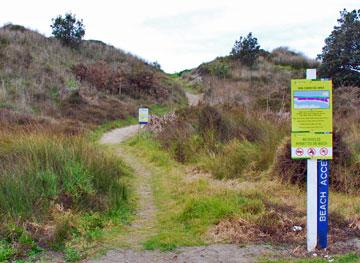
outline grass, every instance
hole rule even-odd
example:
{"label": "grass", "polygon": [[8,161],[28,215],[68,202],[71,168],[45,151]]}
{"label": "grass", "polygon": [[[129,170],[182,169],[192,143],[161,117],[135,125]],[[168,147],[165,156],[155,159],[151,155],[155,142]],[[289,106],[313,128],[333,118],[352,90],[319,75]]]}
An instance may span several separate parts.
{"label": "grass", "polygon": [[110,228],[125,225],[131,220],[134,205],[131,198],[131,187],[130,182],[132,171],[117,157],[98,146],[88,143],[83,137],[66,137],[59,135],[51,135],[45,132],[33,132],[29,134],[19,133],[9,133],[1,132],[0,137],[0,213],[2,220],[0,224],[0,259],[5,260],[15,259],[20,256],[30,256],[41,252],[39,246],[48,247],[65,252],[65,257],[73,260],[94,252],[94,245],[101,240],[105,232]]}
{"label": "grass", "polygon": [[[187,171],[194,164],[180,164],[173,159],[170,153],[163,149],[159,142],[150,135],[145,133],[139,138],[130,139],[126,144],[125,148],[129,154],[136,155],[141,163],[152,173],[151,184],[156,205],[158,209],[157,220],[157,227],[143,245],[145,249],[171,250],[181,246],[195,246],[213,243],[212,230],[218,223],[227,220],[243,220],[262,229],[271,229],[282,227],[281,217],[290,218],[294,224],[304,224],[304,218],[301,214],[297,215],[293,211],[300,211],[305,215],[305,192],[295,186],[283,184],[266,177],[246,181],[237,179],[230,182],[211,178],[205,174],[198,174]],[[330,198],[330,212],[342,213],[346,219],[350,220],[359,215],[356,205],[351,205],[360,202],[360,197],[341,193],[331,193]],[[276,207],[285,208],[285,211],[278,214]],[[251,239],[239,241],[243,244],[251,243]]]}
{"label": "grass", "polygon": [[174,161],[168,153],[162,150],[160,144],[144,133],[140,140],[134,138],[127,143],[127,147],[128,151],[150,162],[149,168],[153,172],[152,185],[156,205],[159,207],[157,232],[144,243],[145,249],[157,249],[166,250],[173,249],[180,246],[187,246],[202,245],[208,243],[207,230],[222,219],[236,216],[240,216],[251,218],[249,207],[255,207],[259,214],[263,209],[263,203],[259,200],[250,199],[241,193],[232,190],[221,188],[217,188],[206,180],[200,178],[193,181],[186,181],[184,166],[180,165]]}

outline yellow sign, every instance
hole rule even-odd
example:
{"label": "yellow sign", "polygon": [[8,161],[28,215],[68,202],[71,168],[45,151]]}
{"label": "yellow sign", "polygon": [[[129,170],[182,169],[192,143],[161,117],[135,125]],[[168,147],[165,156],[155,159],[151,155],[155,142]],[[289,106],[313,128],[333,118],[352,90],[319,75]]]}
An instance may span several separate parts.
{"label": "yellow sign", "polygon": [[330,81],[302,80],[291,80],[291,111],[292,115],[291,150],[291,155],[293,159],[301,159],[305,158],[320,159],[332,159],[333,155],[332,138],[332,82]]}

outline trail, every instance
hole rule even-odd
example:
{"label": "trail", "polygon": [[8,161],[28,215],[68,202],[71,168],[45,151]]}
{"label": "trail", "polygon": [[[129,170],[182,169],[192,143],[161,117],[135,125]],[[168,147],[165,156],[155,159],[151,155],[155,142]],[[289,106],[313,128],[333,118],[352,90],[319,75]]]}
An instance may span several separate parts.
{"label": "trail", "polygon": [[[134,169],[136,178],[135,191],[138,198],[138,205],[136,213],[136,217],[130,227],[126,236],[119,239],[130,247],[122,249],[112,250],[105,255],[99,258],[87,261],[88,262],[123,262],[140,263],[183,262],[255,262],[259,256],[264,256],[273,254],[274,248],[270,246],[261,245],[242,247],[231,244],[216,244],[205,246],[179,248],[174,251],[165,252],[157,251],[144,251],[141,243],[150,237],[157,222],[156,217],[157,208],[154,204],[152,191],[150,181],[152,175],[151,170],[146,168],[146,164],[136,157],[128,153],[123,150],[120,143],[133,136],[138,132],[138,125],[133,125],[123,128],[115,129],[103,135],[99,142],[110,145],[119,144],[115,152],[131,167]],[[187,93],[189,105],[197,105],[202,99],[202,94],[198,95]],[[278,250],[277,255],[285,252]]]}
{"label": "trail", "polygon": [[186,97],[187,95],[189,105],[191,106],[195,106],[200,103],[203,99],[203,93],[201,94],[194,94],[187,92],[186,93]]}

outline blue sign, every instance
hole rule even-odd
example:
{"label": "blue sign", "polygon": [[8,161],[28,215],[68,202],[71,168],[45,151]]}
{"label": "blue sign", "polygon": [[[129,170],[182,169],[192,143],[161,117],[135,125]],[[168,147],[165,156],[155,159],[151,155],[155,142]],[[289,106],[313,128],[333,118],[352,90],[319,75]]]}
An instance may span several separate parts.
{"label": "blue sign", "polygon": [[318,246],[321,248],[327,248],[328,222],[328,206],[329,186],[330,164],[329,160],[317,160],[318,180],[318,210],[317,214],[318,220],[317,221],[318,227]]}

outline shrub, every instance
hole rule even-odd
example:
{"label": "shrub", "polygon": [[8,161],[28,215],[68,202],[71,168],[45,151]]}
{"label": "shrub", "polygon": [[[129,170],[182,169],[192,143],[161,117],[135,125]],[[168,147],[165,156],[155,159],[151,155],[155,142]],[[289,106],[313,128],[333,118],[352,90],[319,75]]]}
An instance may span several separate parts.
{"label": "shrub", "polygon": [[246,36],[248,37],[243,37],[241,36],[239,40],[234,42],[235,43],[230,53],[230,54],[233,58],[238,59],[244,64],[250,67],[252,67],[255,63],[260,53],[260,45],[259,45],[256,37],[253,37],[251,32]]}
{"label": "shrub", "polygon": [[289,66],[295,69],[299,69],[316,68],[319,66],[319,63],[314,60],[310,60],[300,53],[295,52],[286,47],[281,47],[274,49],[271,53],[270,57],[271,61],[275,63],[276,65]]}
{"label": "shrub", "polygon": [[85,81],[100,91],[104,91],[110,94],[116,95],[125,94],[137,99],[150,96],[159,100],[165,99],[169,97],[169,92],[164,86],[159,83],[154,70],[142,63],[135,63],[132,67],[126,68],[119,66],[115,68],[112,67],[107,63],[103,61],[99,61],[90,65],[80,64],[73,66],[73,71],[76,77],[81,81]]}
{"label": "shrub", "polygon": [[360,55],[359,51],[360,41],[360,10],[354,10],[349,12],[345,9],[340,12],[340,19],[338,19],[339,25],[334,27],[334,29],[328,38],[325,39],[325,45],[322,50],[322,53],[317,57],[322,60],[319,72],[322,77],[332,78],[334,83],[335,87],[344,86],[360,86]]}
{"label": "shrub", "polygon": [[[331,162],[331,167],[330,186],[337,191],[345,192],[349,192],[353,191],[358,192],[360,189],[360,180],[358,176],[358,171],[356,168],[356,161],[353,160],[352,154],[348,146],[344,140],[344,133],[340,130],[334,131],[333,142],[334,158]],[[285,182],[298,185],[305,188],[306,180],[306,160],[291,160],[291,146],[289,138],[285,138],[282,144],[278,148],[272,169],[271,174]]]}
{"label": "shrub", "polygon": [[54,37],[58,39],[65,45],[72,47],[78,47],[81,42],[81,40],[85,34],[85,30],[84,28],[83,21],[81,20],[77,20],[75,15],[74,15],[70,13],[65,13],[64,17],[60,16],[56,17],[57,18],[52,19],[53,24],[51,26]]}

